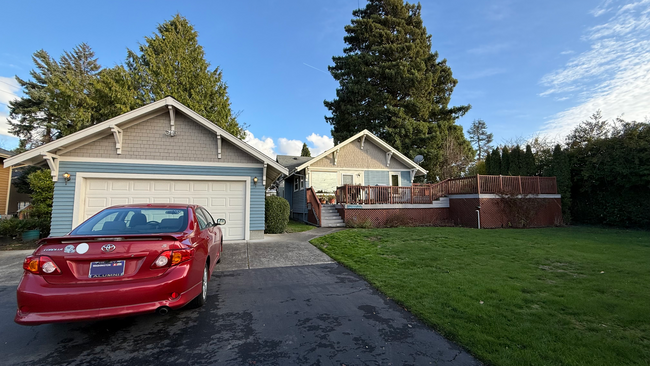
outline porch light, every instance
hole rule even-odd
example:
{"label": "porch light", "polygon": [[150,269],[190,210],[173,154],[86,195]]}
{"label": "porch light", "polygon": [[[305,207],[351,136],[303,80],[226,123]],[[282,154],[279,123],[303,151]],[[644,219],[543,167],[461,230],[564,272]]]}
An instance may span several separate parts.
{"label": "porch light", "polygon": [[63,175],[64,180],[66,185],[67,185],[67,182],[70,181],[71,177],[70,173],[66,172]]}
{"label": "porch light", "polygon": [[258,182],[258,178],[256,177],[254,177],[253,180],[255,186],[256,186]]}

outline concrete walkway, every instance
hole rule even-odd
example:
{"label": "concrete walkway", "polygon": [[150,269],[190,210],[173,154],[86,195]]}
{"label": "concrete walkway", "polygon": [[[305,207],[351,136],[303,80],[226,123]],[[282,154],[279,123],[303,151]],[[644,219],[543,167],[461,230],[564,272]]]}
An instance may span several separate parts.
{"label": "concrete walkway", "polygon": [[306,232],[283,234],[265,234],[265,239],[253,241],[225,242],[222,262],[216,267],[217,271],[226,271],[244,269],[284,267],[332,263],[332,259],[309,243],[312,239],[342,230],[338,228],[316,228]]}

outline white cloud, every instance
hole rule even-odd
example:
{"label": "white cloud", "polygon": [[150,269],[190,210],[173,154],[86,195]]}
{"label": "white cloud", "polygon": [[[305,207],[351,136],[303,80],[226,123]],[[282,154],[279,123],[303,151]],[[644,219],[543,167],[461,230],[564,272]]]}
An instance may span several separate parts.
{"label": "white cloud", "polygon": [[284,155],[289,155],[300,156],[303,144],[303,142],[299,140],[291,140],[284,138],[278,138],[278,148],[279,154]]}
{"label": "white cloud", "polygon": [[262,152],[270,157],[275,158],[277,154],[275,153],[274,148],[276,147],[274,143],[272,138],[266,137],[262,137],[262,139],[255,138],[253,134],[249,131],[246,131],[246,136],[244,140],[246,142],[258,150]]}
{"label": "white cloud", "polygon": [[20,87],[15,78],[11,77],[6,77],[0,76],[0,135],[7,135],[12,137],[14,136],[8,133],[9,126],[7,122],[9,111],[8,103],[11,101],[19,98]]}
{"label": "white cloud", "polygon": [[592,44],[590,49],[571,58],[564,67],[546,75],[540,81],[548,88],[539,95],[546,96],[556,93],[558,100],[563,100],[570,93],[575,93],[580,104],[552,116],[542,129],[543,134],[552,137],[562,137],[572,130],[579,122],[586,119],[599,108],[607,119],[623,115],[625,119],[643,120],[650,112],[650,106],[647,102],[650,98],[650,0],[633,0],[613,11],[613,1],[605,1],[591,12],[595,17],[611,12],[612,16],[601,24],[587,30],[583,40]]}
{"label": "white cloud", "polygon": [[310,148],[311,154],[314,157],[331,148],[334,146],[334,141],[331,137],[324,135],[319,135],[313,132],[307,139],[311,144]]}
{"label": "white cloud", "polygon": [[[300,156],[303,144],[303,142],[299,140],[292,140],[282,137],[277,139],[277,146],[272,138],[268,137],[256,138],[250,131],[246,131],[246,138],[243,140],[257,149],[274,159],[278,155],[289,155]],[[328,149],[334,146],[332,137],[313,133],[305,138],[310,142],[308,145],[312,156],[316,156]]]}

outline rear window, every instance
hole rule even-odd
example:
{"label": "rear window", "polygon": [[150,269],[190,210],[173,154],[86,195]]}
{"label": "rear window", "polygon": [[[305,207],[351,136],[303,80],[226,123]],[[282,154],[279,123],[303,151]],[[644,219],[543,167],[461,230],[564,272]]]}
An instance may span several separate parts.
{"label": "rear window", "polygon": [[186,208],[180,209],[158,208],[118,208],[114,209],[106,209],[81,224],[71,232],[71,235],[114,235],[168,233],[184,231],[187,227],[188,223],[188,211]]}

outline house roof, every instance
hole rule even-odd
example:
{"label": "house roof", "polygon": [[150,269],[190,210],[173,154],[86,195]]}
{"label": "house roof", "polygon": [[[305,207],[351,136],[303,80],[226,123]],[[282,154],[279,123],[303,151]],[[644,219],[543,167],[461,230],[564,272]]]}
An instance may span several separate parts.
{"label": "house roof", "polygon": [[43,155],[54,154],[59,150],[68,147],[83,144],[83,140],[92,138],[102,134],[110,133],[111,127],[126,124],[147,115],[152,115],[170,107],[174,108],[212,132],[221,136],[229,142],[250,154],[261,162],[267,164],[267,172],[274,179],[281,174],[289,173],[286,168],[271,158],[187,107],[172,97],[167,97],[118,116],[51,142],[9,158],[4,161],[4,166],[7,167],[19,164],[37,164],[43,162]]}
{"label": "house roof", "polygon": [[8,158],[15,155],[15,153],[11,151],[10,151],[0,148],[0,157],[4,158]]}
{"label": "house roof", "polygon": [[308,160],[292,169],[287,166],[290,175],[307,167],[308,167],[317,161],[338,150],[343,146],[355,141],[363,136],[370,141],[374,142],[380,148],[387,152],[392,152],[392,158],[395,158],[409,167],[416,170],[416,175],[425,175],[428,171],[421,167],[410,159],[376,136],[369,131],[364,129],[364,130],[315,157]]}
{"label": "house roof", "polygon": [[308,161],[312,160],[312,158],[310,157],[295,156],[285,155],[278,155],[276,159],[278,163],[279,163],[285,167],[290,171],[291,171],[298,166]]}

